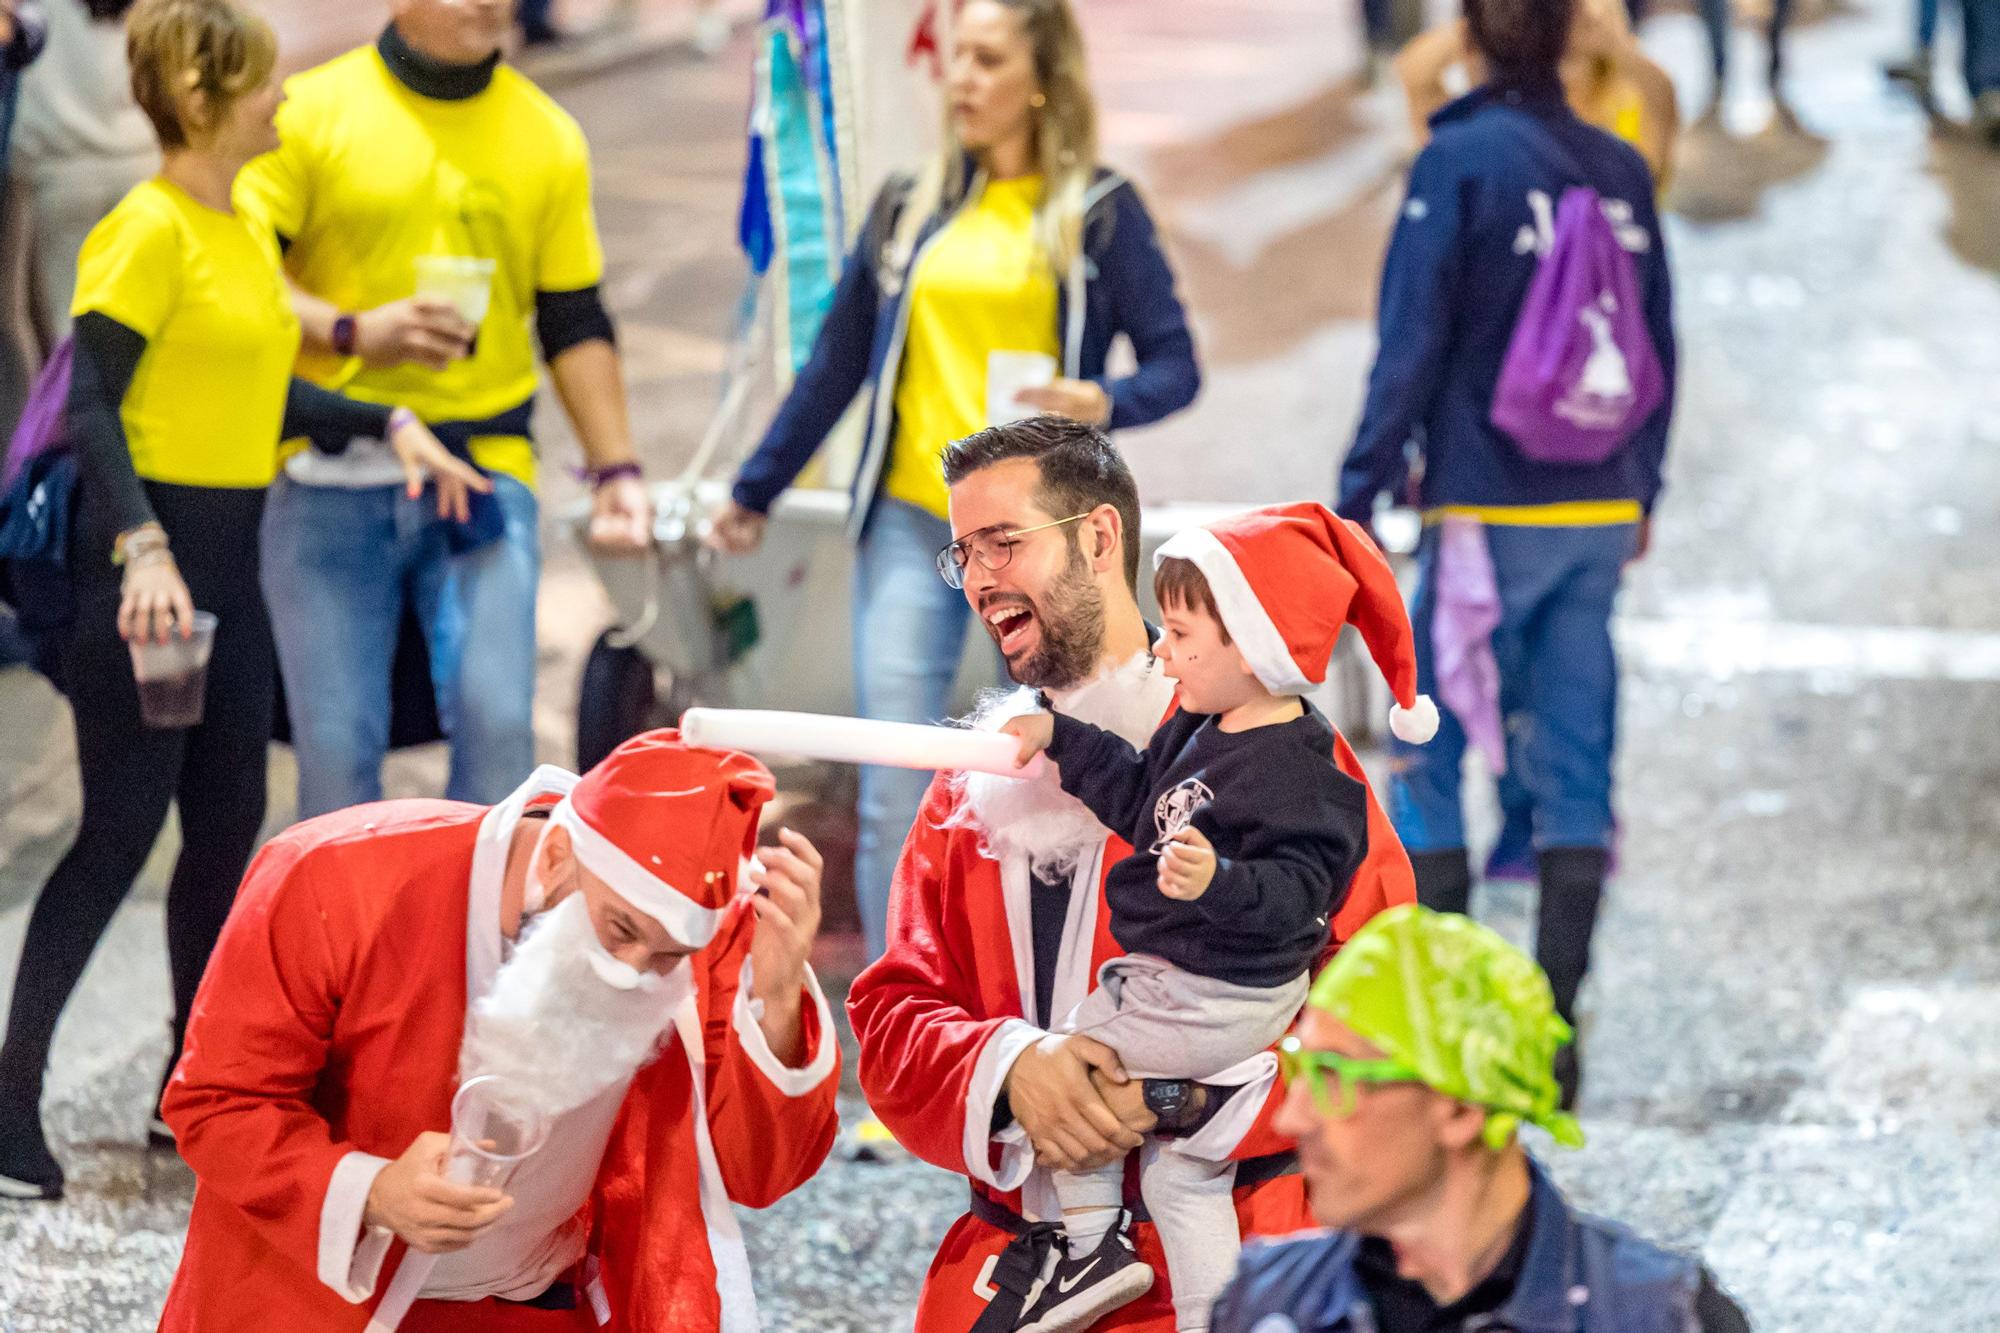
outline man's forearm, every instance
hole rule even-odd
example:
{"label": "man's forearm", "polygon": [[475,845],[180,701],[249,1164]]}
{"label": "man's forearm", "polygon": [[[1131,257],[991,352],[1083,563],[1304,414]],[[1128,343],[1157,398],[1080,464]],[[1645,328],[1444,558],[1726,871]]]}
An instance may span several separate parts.
{"label": "man's forearm", "polygon": [[762,1013],[758,1021],[768,1047],[781,1064],[792,1069],[802,1068],[807,1063],[802,1019],[804,988],[800,985],[791,989],[786,1000],[762,1000]]}
{"label": "man's forearm", "polygon": [[631,435],[620,354],[611,342],[595,337],[565,349],[549,363],[550,375],[579,441],[588,467],[599,468],[634,461],[636,453]]}
{"label": "man's forearm", "polygon": [[301,325],[303,350],[311,353],[328,354],[335,352],[333,344],[333,325],[341,312],[335,305],[305,290],[287,273],[285,279],[292,307]]}

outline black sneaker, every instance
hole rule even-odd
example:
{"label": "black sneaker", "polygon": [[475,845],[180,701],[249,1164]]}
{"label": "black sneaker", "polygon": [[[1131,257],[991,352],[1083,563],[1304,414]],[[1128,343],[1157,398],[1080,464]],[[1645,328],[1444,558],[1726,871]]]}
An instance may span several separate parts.
{"label": "black sneaker", "polygon": [[50,1200],[62,1198],[65,1178],[61,1167],[49,1150],[42,1128],[38,1106],[17,1107],[10,1105],[0,1108],[0,1199],[21,1200]]}
{"label": "black sneaker", "polygon": [[1153,1269],[1138,1257],[1128,1234],[1128,1222],[1123,1218],[1089,1256],[1070,1256],[1066,1248],[1018,1323],[1016,1333],[1071,1333],[1089,1328],[1101,1317],[1132,1302],[1150,1290],[1156,1278]]}

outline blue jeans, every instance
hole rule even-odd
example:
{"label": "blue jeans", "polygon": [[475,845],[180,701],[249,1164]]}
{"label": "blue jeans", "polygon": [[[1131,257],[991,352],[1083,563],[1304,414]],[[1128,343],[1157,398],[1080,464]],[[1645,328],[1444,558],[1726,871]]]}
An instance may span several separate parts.
{"label": "blue jeans", "polygon": [[[1525,527],[1489,525],[1486,530],[1502,611],[1492,639],[1508,721],[1508,768],[1532,801],[1533,840],[1536,848],[1608,848],[1612,829],[1612,770],[1616,727],[1617,671],[1610,630],[1612,608],[1637,535],[1632,524],[1595,527]],[[1411,852],[1445,851],[1467,846],[1460,787],[1466,735],[1447,709],[1435,738],[1423,747],[1392,741],[1391,814],[1400,837]],[[1431,636],[1438,529],[1431,528],[1419,546],[1419,584],[1412,613],[1420,690],[1434,694]]]}
{"label": "blue jeans", "polygon": [[[886,496],[876,502],[857,551],[854,588],[854,671],[857,709],[870,719],[933,724],[946,718],[971,615],[964,593],[946,586],[934,567],[935,554],[952,540],[948,523],[921,509]],[[917,816],[932,774],[923,771],[865,766],[859,772],[855,890],[870,961],[882,955],[885,945],[887,906],[895,865]]]}
{"label": "blue jeans", "polygon": [[381,765],[389,746],[391,665],[405,606],[413,604],[425,631],[441,723],[453,743],[447,797],[482,804],[498,803],[524,779],[533,767],[532,707],[536,659],[535,596],[541,562],[534,492],[507,476],[492,476],[506,525],[504,537],[465,555],[450,554],[430,495],[410,501],[397,486],[356,489],[301,485],[281,476],[272,488],[262,531],[263,584],[277,641],[299,771],[298,817],[302,819],[381,798]]}
{"label": "blue jeans", "polygon": [[1964,77],[1970,93],[1975,97],[2000,89],[2000,0],[1964,0],[1962,7],[1964,42]]}

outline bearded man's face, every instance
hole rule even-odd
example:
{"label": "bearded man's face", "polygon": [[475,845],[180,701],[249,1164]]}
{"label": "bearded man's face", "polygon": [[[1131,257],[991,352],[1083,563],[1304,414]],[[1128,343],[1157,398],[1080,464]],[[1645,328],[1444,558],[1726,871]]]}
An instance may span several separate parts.
{"label": "bearded man's face", "polygon": [[1006,533],[1041,528],[1011,541],[1006,562],[995,571],[974,558],[964,569],[964,591],[970,606],[1004,658],[1015,682],[1035,688],[1064,689],[1080,683],[1093,673],[1101,657],[1104,633],[1104,599],[1076,537],[1080,529],[1073,523],[1045,527],[1071,516],[1047,514],[1038,502],[1040,466],[1031,459],[1012,459],[983,469],[958,481],[951,493],[952,530],[959,535],[996,529]]}

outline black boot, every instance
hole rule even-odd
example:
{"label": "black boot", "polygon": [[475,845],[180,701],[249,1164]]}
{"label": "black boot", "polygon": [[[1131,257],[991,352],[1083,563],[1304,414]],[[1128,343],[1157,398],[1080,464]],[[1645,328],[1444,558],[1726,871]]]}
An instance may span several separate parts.
{"label": "black boot", "polygon": [[[1603,848],[1550,848],[1539,852],[1540,893],[1536,946],[1537,960],[1549,977],[1557,1013],[1575,1030],[1577,997],[1588,969],[1591,942],[1600,906],[1609,854]],[[1563,1090],[1563,1109],[1573,1107],[1581,1081],[1580,1056],[1575,1039],[1557,1054],[1556,1073]]]}
{"label": "black boot", "polygon": [[1468,853],[1464,848],[1412,853],[1410,857],[1414,872],[1419,903],[1434,911],[1464,914],[1468,911],[1472,878]]}
{"label": "black boot", "polygon": [[8,1088],[0,1091],[0,1199],[61,1199],[64,1187],[64,1173],[46,1143],[40,1116],[40,1089]]}

